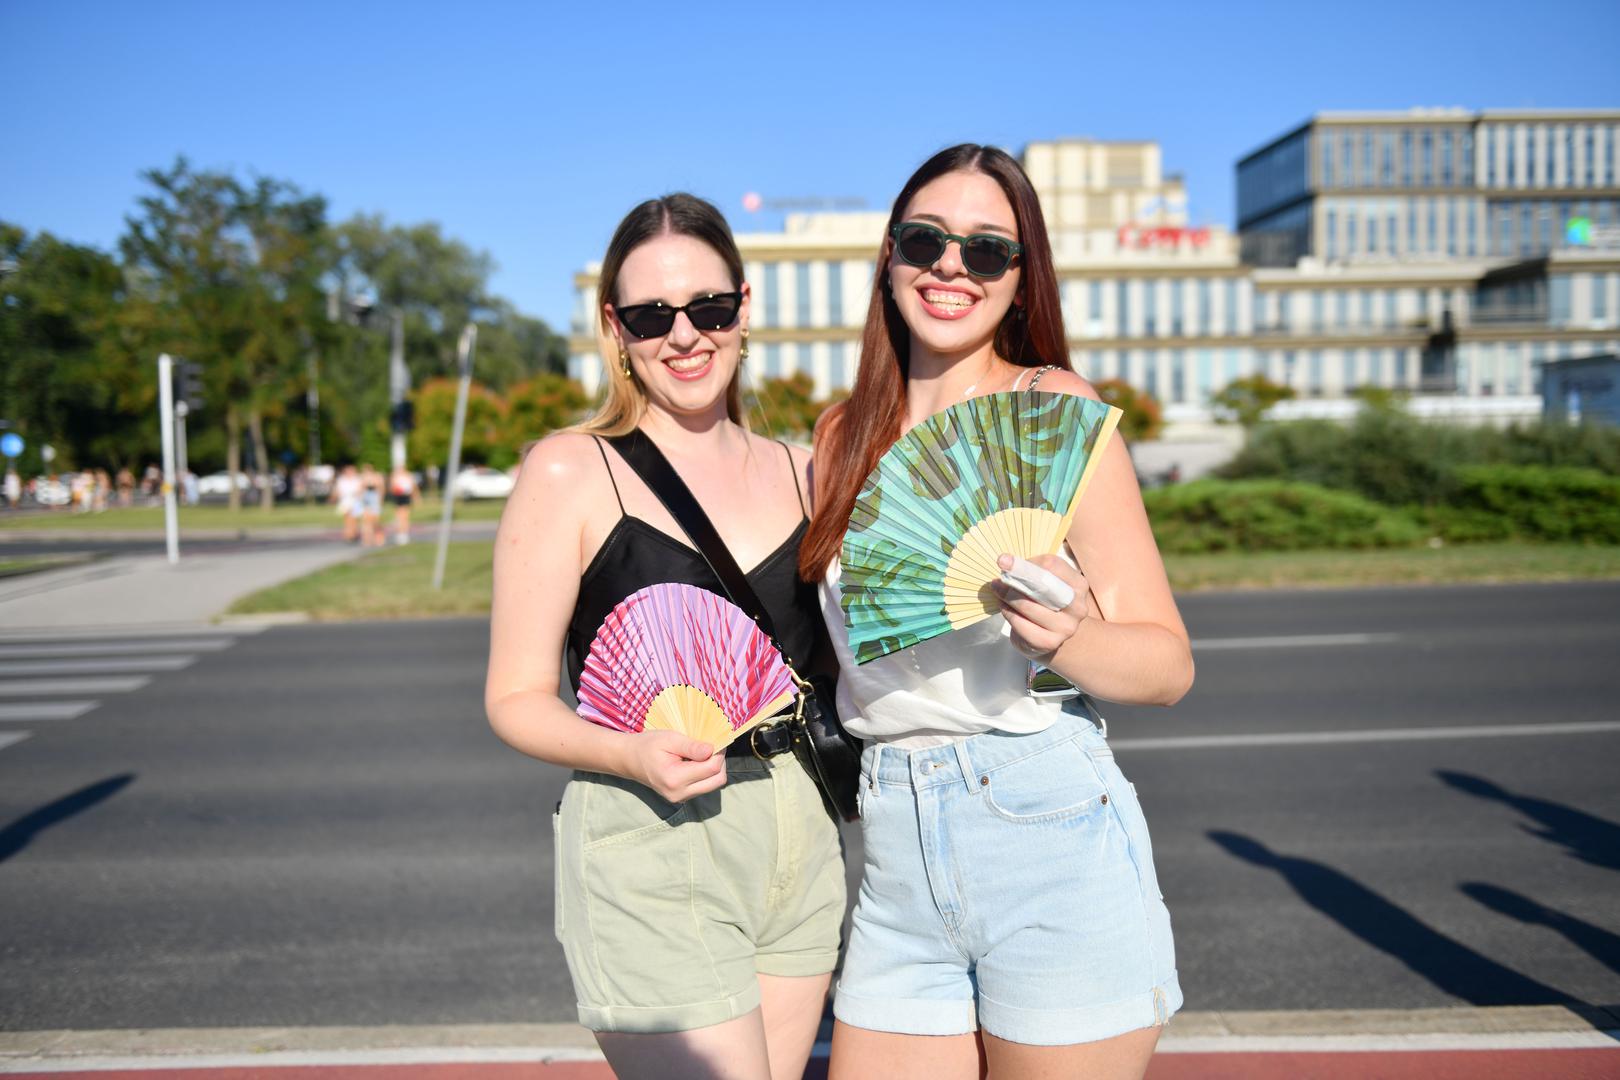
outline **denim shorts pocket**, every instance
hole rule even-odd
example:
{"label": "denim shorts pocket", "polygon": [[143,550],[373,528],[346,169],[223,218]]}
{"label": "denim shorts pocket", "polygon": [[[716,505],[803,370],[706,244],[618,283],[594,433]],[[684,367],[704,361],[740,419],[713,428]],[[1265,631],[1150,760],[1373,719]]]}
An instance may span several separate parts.
{"label": "denim shorts pocket", "polygon": [[987,809],[998,818],[1018,824],[1050,823],[1081,816],[1107,803],[1107,788],[1090,758],[1073,739],[992,769],[984,774],[989,782],[981,786]]}

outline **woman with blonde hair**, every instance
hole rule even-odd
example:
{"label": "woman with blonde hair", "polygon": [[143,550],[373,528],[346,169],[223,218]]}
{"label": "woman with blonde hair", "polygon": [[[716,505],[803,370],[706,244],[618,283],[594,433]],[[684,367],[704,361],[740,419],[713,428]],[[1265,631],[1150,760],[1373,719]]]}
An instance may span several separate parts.
{"label": "woman with blonde hair", "polygon": [[819,627],[814,589],[797,578],[798,548],[808,521],[808,455],[750,433],[742,423],[738,369],[747,352],[750,290],[729,227],[711,203],[677,193],[640,204],[619,224],[604,258],[599,287],[601,329],[609,346],[607,399],[584,425],[546,438],[529,450],[497,533],[486,709],[496,734],[522,753],[575,770],[554,818],[556,927],[575,987],[579,1015],[620,1077],[784,1077],[801,1075],[809,1058],[838,948],[845,896],[840,837],[813,781],[779,738],[739,739],[724,752],[673,731],[618,732],[582,720],[567,699],[564,677],[576,695],[595,632],[622,600],[649,586],[677,582],[726,595],[715,573],[620,448],[662,454],[704,512],[768,612],[784,650],[802,663],[813,653]]}

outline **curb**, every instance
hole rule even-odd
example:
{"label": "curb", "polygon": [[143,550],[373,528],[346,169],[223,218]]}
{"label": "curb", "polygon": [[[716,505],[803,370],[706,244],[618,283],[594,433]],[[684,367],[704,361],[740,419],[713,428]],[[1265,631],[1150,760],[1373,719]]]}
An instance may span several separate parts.
{"label": "curb", "polygon": [[[487,1024],[161,1029],[0,1032],[0,1074],[51,1069],[74,1071],[141,1068],[214,1068],[319,1065],[342,1066],[433,1063],[598,1062],[604,1060],[591,1033],[573,1023]],[[1174,1017],[1160,1043],[1158,1054],[1548,1050],[1620,1049],[1620,1007],[1529,1006],[1392,1010],[1229,1011],[1183,1012]],[[815,1056],[825,1058],[828,1044],[818,1042]]]}

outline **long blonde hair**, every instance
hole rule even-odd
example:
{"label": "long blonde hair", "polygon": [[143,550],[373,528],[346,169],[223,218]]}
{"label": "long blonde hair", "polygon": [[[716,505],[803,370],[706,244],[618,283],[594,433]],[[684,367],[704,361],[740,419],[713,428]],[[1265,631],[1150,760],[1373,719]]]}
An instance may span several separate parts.
{"label": "long blonde hair", "polygon": [[[725,218],[713,204],[689,193],[675,193],[645,201],[629,212],[616,229],[603,260],[597,292],[599,348],[607,377],[603,399],[592,413],[569,431],[613,437],[636,429],[648,406],[645,393],[632,374],[627,374],[618,356],[604,302],[617,303],[617,280],[627,256],[641,244],[668,233],[693,237],[711,247],[726,265],[733,287],[740,289],[744,279],[743,262]],[[732,421],[747,429],[740,386],[741,364],[726,388],[727,414]]]}

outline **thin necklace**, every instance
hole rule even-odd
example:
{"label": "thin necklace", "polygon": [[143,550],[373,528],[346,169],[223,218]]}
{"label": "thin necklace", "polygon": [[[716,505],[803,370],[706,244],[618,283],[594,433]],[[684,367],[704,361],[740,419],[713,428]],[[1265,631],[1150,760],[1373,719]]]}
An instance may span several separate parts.
{"label": "thin necklace", "polygon": [[993,356],[988,368],[975,380],[975,382],[965,389],[959,399],[959,401],[965,401],[969,398],[980,383],[988,376],[992,373],[995,368],[995,361]]}

